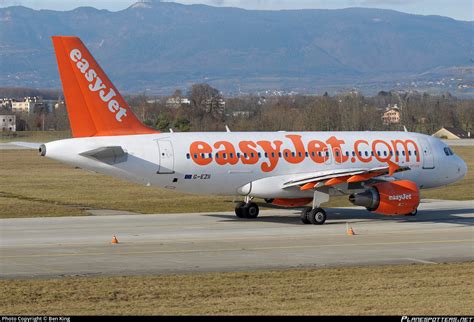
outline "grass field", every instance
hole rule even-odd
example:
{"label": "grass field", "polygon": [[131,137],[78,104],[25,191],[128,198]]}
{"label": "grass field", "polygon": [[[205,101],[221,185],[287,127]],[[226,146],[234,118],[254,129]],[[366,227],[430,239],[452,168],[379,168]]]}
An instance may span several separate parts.
{"label": "grass field", "polygon": [[466,316],[474,314],[474,262],[457,264],[421,264],[372,267],[353,267],[229,273],[203,273],[183,275],[115,277],[97,277],[15,280],[3,280],[0,284],[0,315],[176,315],[199,314],[304,315],[456,315]]}
{"label": "grass field", "polygon": [[11,142],[18,141],[37,142],[41,142],[41,143],[68,138],[72,137],[70,131],[19,131],[17,132],[0,132],[0,142]]}
{"label": "grass field", "polygon": [[[229,211],[233,209],[232,197],[201,196],[179,193],[168,190],[142,186],[102,175],[71,167],[46,158],[39,157],[36,151],[30,150],[0,150],[0,218],[50,216],[60,216],[85,215],[87,209],[109,209],[122,210],[143,213],[171,213],[178,212]],[[450,186],[432,190],[422,191],[422,198],[464,200],[474,199],[474,147],[453,147],[454,151],[462,157],[468,164],[469,170],[467,176],[461,181]],[[346,197],[333,198],[324,207],[345,206],[351,206]]]}

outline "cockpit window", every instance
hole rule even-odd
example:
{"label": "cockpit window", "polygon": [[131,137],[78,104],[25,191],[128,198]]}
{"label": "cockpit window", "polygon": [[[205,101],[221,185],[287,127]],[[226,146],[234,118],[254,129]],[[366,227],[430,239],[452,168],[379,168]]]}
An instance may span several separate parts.
{"label": "cockpit window", "polygon": [[453,151],[448,147],[444,147],[444,151],[447,156],[449,156],[454,155]]}

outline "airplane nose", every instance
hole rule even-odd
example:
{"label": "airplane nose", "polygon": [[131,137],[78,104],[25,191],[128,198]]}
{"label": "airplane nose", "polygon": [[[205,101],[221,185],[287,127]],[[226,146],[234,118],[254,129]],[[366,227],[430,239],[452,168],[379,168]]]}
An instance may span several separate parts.
{"label": "airplane nose", "polygon": [[459,170],[461,178],[465,176],[467,172],[468,169],[466,164],[460,157],[459,160],[460,162],[459,167],[460,170]]}

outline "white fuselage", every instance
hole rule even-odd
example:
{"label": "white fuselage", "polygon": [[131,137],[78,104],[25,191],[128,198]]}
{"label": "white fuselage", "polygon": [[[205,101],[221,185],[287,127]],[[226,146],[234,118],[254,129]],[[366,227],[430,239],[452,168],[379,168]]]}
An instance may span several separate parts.
{"label": "white fuselage", "polygon": [[[250,195],[263,198],[295,198],[312,196],[312,192],[295,189],[282,189],[283,183],[313,172],[332,172],[347,169],[368,169],[387,165],[387,159],[401,166],[408,166],[411,170],[395,173],[394,178],[414,181],[421,188],[433,188],[457,181],[465,175],[467,168],[462,159],[445,152],[447,147],[441,140],[421,134],[406,132],[206,132],[202,133],[161,133],[157,134],[76,138],[46,143],[46,156],[75,166],[146,185],[158,186],[179,191],[202,194],[237,195]],[[93,149],[120,146],[126,153],[126,157],[117,162],[105,162],[80,154]]]}

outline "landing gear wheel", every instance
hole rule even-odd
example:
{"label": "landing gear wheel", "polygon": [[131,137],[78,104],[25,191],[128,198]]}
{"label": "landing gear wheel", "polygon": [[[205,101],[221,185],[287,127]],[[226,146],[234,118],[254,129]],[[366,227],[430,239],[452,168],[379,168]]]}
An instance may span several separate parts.
{"label": "landing gear wheel", "polygon": [[415,209],[415,210],[405,215],[406,216],[416,216],[417,212],[417,209]]}
{"label": "landing gear wheel", "polygon": [[257,217],[259,213],[259,208],[257,204],[252,202],[245,204],[243,208],[243,212],[246,218],[253,219],[257,218]]}
{"label": "landing gear wheel", "polygon": [[321,208],[314,208],[316,209],[312,209],[308,214],[308,218],[311,224],[318,225],[323,225],[326,220],[326,215],[325,211]]}
{"label": "landing gear wheel", "polygon": [[308,218],[309,212],[313,209],[310,207],[305,207],[302,211],[300,215],[300,218],[304,225],[305,224],[310,224],[310,222]]}
{"label": "landing gear wheel", "polygon": [[245,218],[244,209],[245,204],[244,202],[240,202],[236,204],[235,211],[236,216],[240,218]]}

